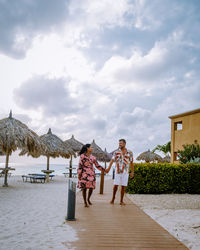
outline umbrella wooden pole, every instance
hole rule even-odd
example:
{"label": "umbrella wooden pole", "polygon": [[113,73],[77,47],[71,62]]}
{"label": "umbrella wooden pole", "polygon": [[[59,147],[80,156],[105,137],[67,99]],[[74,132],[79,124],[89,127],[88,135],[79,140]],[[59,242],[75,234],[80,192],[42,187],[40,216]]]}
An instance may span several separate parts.
{"label": "umbrella wooden pole", "polygon": [[[49,166],[50,158],[51,157],[47,156],[47,170],[49,170]],[[49,173],[46,173],[46,179],[47,179],[46,181],[48,184],[49,180]]]}
{"label": "umbrella wooden pole", "polygon": [[7,181],[8,169],[9,155],[8,150],[6,154],[6,160],[5,171],[4,175],[5,173],[4,179],[4,183],[3,187],[7,187],[8,185]]}
{"label": "umbrella wooden pole", "polygon": [[47,170],[49,170],[49,158],[51,157],[47,156]]}
{"label": "umbrella wooden pole", "polygon": [[[103,194],[104,188],[104,171],[101,171],[101,175],[100,186],[100,194]],[[106,168],[106,161],[105,163],[105,170]]]}

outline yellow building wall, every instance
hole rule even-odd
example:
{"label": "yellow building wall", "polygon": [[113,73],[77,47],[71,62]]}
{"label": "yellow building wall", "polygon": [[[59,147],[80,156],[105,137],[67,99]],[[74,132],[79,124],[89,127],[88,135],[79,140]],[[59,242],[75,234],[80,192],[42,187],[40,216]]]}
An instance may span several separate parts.
{"label": "yellow building wall", "polygon": [[[194,143],[194,140],[197,140],[199,144],[200,142],[200,112],[198,113],[196,113],[188,115],[182,117],[178,117],[173,119],[171,119],[171,162],[174,163],[178,163],[178,161],[175,161],[174,152],[176,152],[179,150],[183,149],[183,144],[190,144]],[[176,125],[174,124],[178,122],[182,122],[182,130],[175,130]]]}

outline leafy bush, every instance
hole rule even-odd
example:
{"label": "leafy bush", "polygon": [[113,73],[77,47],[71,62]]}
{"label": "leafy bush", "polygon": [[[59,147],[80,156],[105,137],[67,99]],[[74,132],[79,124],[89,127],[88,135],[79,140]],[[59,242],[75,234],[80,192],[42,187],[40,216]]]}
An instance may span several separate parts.
{"label": "leafy bush", "polygon": [[134,164],[135,170],[133,179],[129,178],[129,182],[126,191],[129,193],[151,194],[172,193],[187,193],[200,194],[200,164],[191,164],[193,163],[185,164],[179,164],[181,165],[166,163],[157,163],[159,164],[153,163],[154,164],[146,163],[142,163],[138,164]]}
{"label": "leafy bush", "polygon": [[194,159],[199,158],[200,158],[200,143],[199,145],[195,139],[194,144],[187,144],[183,145],[183,150],[179,150],[178,153],[178,157],[181,163],[188,163],[190,162],[195,163],[200,163],[200,160],[199,162]]}
{"label": "leafy bush", "polygon": [[198,158],[191,159],[190,162],[191,163],[200,163],[200,157],[196,157]]}

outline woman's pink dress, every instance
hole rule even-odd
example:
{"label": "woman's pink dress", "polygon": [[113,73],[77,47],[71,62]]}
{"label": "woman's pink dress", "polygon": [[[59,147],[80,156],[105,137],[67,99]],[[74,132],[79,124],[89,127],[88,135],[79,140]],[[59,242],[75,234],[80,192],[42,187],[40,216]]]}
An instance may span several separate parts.
{"label": "woman's pink dress", "polygon": [[104,169],[104,168],[99,165],[96,159],[93,155],[88,156],[84,153],[85,154],[81,154],[80,157],[78,169],[77,171],[78,177],[80,180],[78,182],[78,188],[82,189],[89,188],[95,189],[96,183],[95,168],[94,170],[93,164],[94,164],[96,168],[100,170],[100,171]]}

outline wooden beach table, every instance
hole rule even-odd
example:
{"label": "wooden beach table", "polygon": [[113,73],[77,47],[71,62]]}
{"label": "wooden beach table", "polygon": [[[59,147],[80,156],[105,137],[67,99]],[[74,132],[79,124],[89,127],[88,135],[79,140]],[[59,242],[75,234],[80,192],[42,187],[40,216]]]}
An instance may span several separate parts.
{"label": "wooden beach table", "polygon": [[41,170],[41,172],[43,172],[46,176],[46,181],[48,184],[49,180],[50,175],[55,171],[53,170]]}
{"label": "wooden beach table", "polygon": [[100,250],[105,249],[114,249],[123,250],[127,249],[138,250],[173,250],[177,249],[182,250],[189,249],[180,242],[150,217],[146,214],[126,197],[125,198],[126,206],[119,206],[119,196],[120,190],[118,189],[116,200],[114,206],[109,203],[111,199],[112,195],[113,180],[106,180],[105,183],[104,195],[99,195],[99,188],[95,189],[94,193],[91,199],[93,205],[88,208],[84,207],[81,191],[77,193],[76,206],[76,214],[75,212],[76,221],[67,221],[66,223],[72,227],[77,233],[78,240],[73,242],[63,242],[63,245],[68,249],[81,249],[79,250],[98,249]]}
{"label": "wooden beach table", "polygon": [[66,167],[67,170],[69,170],[69,178],[72,178],[73,173],[72,172],[73,169],[77,169],[74,167]]}

